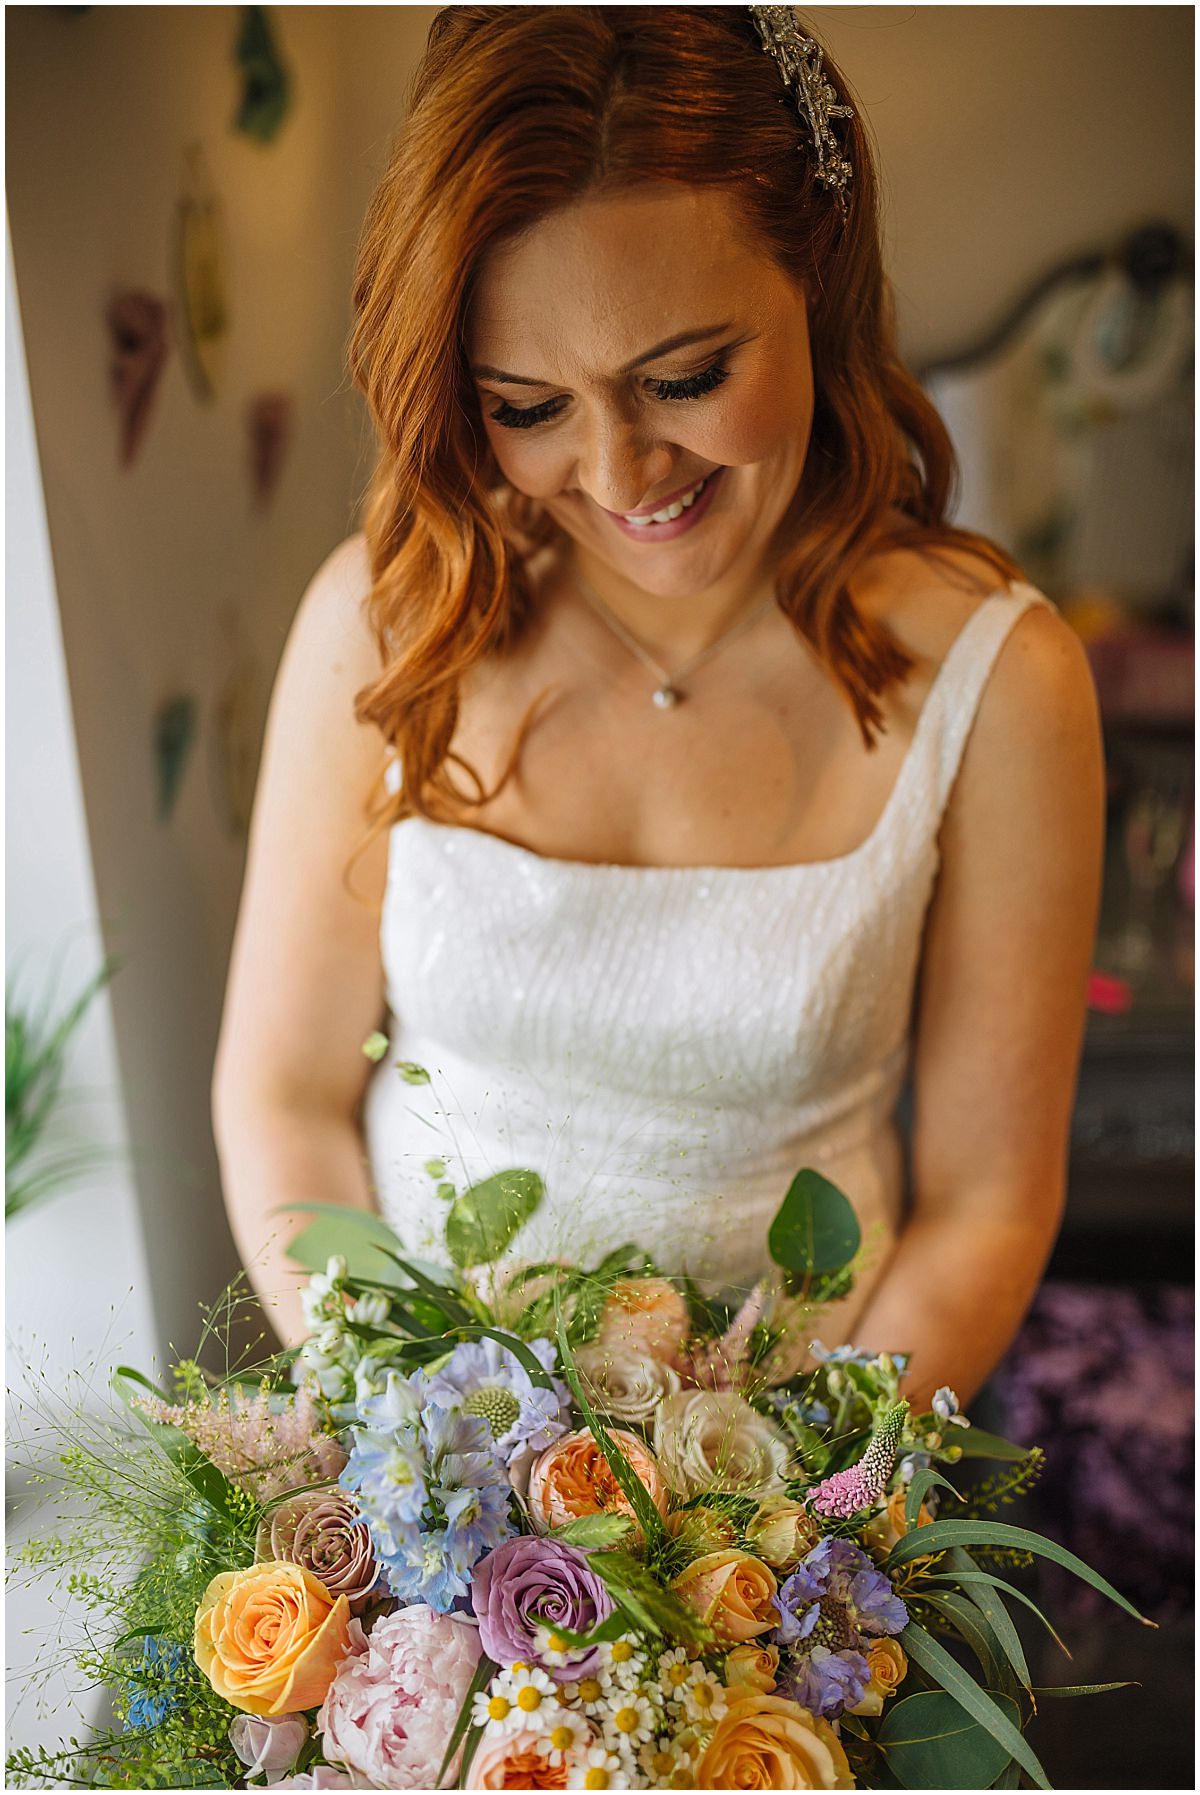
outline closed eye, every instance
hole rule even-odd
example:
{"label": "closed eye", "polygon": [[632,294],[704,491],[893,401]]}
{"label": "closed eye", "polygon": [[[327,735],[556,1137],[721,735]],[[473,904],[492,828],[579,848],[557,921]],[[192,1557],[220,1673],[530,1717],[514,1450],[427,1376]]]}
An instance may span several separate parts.
{"label": "closed eye", "polygon": [[[647,384],[655,398],[668,401],[684,401],[698,399],[716,390],[729,377],[729,370],[718,362],[697,374],[680,380],[649,380]],[[515,407],[503,400],[489,415],[493,421],[507,428],[526,429],[550,420],[562,412],[563,400],[550,400],[531,407]]]}

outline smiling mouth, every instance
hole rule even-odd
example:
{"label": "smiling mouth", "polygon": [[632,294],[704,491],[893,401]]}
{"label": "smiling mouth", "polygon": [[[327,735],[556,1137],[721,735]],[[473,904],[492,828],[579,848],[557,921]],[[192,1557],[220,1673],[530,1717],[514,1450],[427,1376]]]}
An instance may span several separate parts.
{"label": "smiling mouth", "polygon": [[659,510],[648,514],[618,514],[627,525],[640,529],[673,522],[694,504],[701,495],[714,475],[710,474]]}

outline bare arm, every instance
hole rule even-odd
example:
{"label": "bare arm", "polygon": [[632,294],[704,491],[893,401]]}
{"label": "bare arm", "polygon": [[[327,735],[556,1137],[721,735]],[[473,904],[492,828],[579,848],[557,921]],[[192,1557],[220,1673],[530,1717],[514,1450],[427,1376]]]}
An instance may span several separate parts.
{"label": "bare arm", "polygon": [[378,732],[355,723],[353,697],[380,669],[361,606],[367,587],[366,553],[359,537],[337,548],[315,575],[301,602],[284,651],[271,700],[213,1081],[213,1121],[227,1209],[241,1258],[276,1330],[290,1344],[304,1335],[298,1293],[303,1277],[287,1259],[287,1243],[305,1223],[304,1215],[271,1213],[291,1199],[374,1208],[357,1113],[372,1067],[360,1048],[379,1023],[386,1006],[378,943],[378,914],[386,877],[386,835],[358,858],[350,874],[359,902],[343,889],[342,871],[365,831],[367,797],[384,755]]}
{"label": "bare arm", "polygon": [[985,691],[941,832],[942,868],[927,924],[920,981],[914,1064],[913,1211],[856,1332],[856,1344],[912,1351],[907,1394],[922,1409],[938,1384],[950,1384],[965,1405],[1004,1355],[1034,1294],[1058,1231],[1065,1197],[1067,1155],[1100,893],[1104,819],[1103,749],[1095,693],[1084,651],[1068,625],[1040,607],[1022,616],[1002,650]]}

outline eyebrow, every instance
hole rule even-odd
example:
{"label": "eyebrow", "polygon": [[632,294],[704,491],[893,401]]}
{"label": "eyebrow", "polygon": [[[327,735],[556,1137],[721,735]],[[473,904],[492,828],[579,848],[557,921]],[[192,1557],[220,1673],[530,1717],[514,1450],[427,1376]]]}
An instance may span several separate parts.
{"label": "eyebrow", "polygon": [[[626,374],[677,349],[710,339],[731,329],[733,324],[728,321],[679,333],[659,343],[623,366],[617,373]],[[472,364],[471,371],[474,376],[503,384],[537,387],[543,387],[552,384],[538,379],[504,372],[487,364]]]}

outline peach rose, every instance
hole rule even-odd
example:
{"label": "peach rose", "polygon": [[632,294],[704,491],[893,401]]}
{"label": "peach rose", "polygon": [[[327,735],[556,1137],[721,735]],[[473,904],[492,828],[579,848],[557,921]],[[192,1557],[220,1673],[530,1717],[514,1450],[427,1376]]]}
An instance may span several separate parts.
{"label": "peach rose", "polygon": [[725,1658],[725,1681],[730,1691],[741,1690],[768,1695],[775,1689],[779,1660],[779,1649],[772,1645],[759,1646],[746,1643],[735,1646]]}
{"label": "peach rose", "polygon": [[693,1561],[670,1585],[677,1595],[710,1626],[721,1643],[739,1645],[779,1625],[779,1612],[775,1602],[777,1583],[773,1574],[760,1560],[733,1548],[710,1553]]}
{"label": "peach rose", "polygon": [[693,1558],[734,1545],[737,1536],[735,1527],[728,1517],[707,1506],[702,1506],[674,1511],[666,1519],[666,1530]]}
{"label": "peach rose", "polygon": [[867,1663],[871,1673],[871,1680],[864,1695],[857,1705],[848,1711],[857,1715],[876,1716],[882,1712],[884,1701],[893,1695],[907,1674],[908,1662],[903,1648],[895,1638],[882,1637],[871,1640],[866,1650]]}
{"label": "peach rose", "polygon": [[[889,1496],[885,1509],[875,1516],[863,1529],[862,1536],[864,1544],[880,1557],[887,1557],[894,1545],[909,1532],[906,1519],[907,1488],[903,1487]],[[916,1525],[920,1527],[932,1524],[934,1517],[923,1501],[919,1508]],[[914,1564],[924,1564],[930,1561],[923,1557],[910,1562]]]}
{"label": "peach rose", "polygon": [[[582,1430],[560,1438],[536,1459],[530,1471],[527,1502],[535,1531],[545,1534],[579,1517],[600,1512],[615,1512],[632,1515],[630,1505],[591,1431]],[[629,1460],[660,1514],[666,1514],[667,1492],[658,1464],[640,1439],[626,1430],[613,1429],[609,1434]]]}
{"label": "peach rose", "polygon": [[784,1497],[773,1497],[762,1503],[746,1530],[746,1538],[753,1551],[776,1570],[791,1570],[817,1544],[821,1536],[819,1528],[808,1510],[801,1504]]}
{"label": "peach rose", "polygon": [[566,1790],[568,1769],[566,1755],[552,1751],[546,1736],[519,1732],[482,1741],[471,1765],[467,1786],[473,1790]]}
{"label": "peach rose", "polygon": [[661,1362],[672,1364],[684,1350],[690,1331],[690,1319],[685,1298],[669,1281],[659,1278],[620,1279],[613,1287],[605,1303],[595,1344],[601,1350],[615,1352],[633,1349]]}
{"label": "peach rose", "polygon": [[335,1599],[314,1574],[292,1563],[270,1561],[214,1577],[204,1593],[195,1620],[194,1651],[196,1662],[219,1696],[236,1708],[255,1715],[280,1715],[320,1706],[349,1646],[350,1607],[344,1594]]}
{"label": "peach rose", "polygon": [[696,1769],[696,1787],[711,1789],[829,1790],[853,1788],[854,1784],[846,1755],[832,1727],[792,1701],[769,1695],[734,1695]]}

